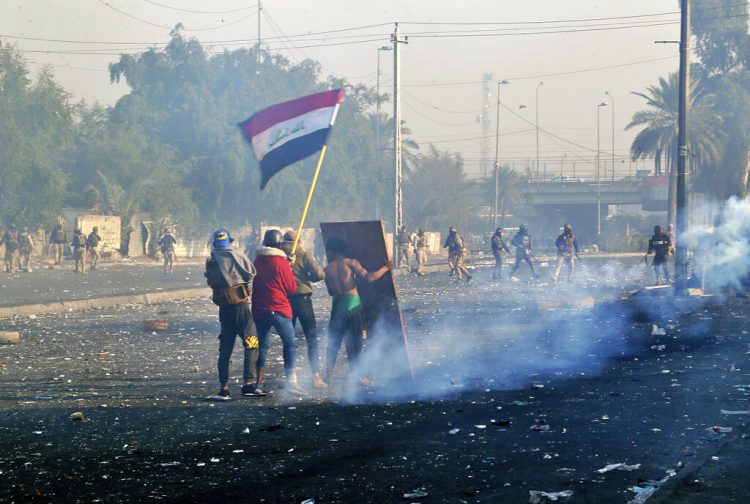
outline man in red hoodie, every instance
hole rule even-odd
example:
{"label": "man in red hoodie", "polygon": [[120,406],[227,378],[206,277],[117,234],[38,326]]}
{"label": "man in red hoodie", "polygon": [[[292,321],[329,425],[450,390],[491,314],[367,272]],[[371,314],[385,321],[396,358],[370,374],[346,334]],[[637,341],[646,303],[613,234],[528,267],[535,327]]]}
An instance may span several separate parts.
{"label": "man in red hoodie", "polygon": [[296,344],[292,318],[292,310],[289,298],[296,290],[297,284],[286,253],[281,250],[283,240],[281,232],[277,230],[269,230],[265,234],[262,246],[258,248],[254,265],[257,272],[253,282],[252,301],[252,314],[255,321],[259,342],[259,354],[256,366],[257,370],[254,395],[263,395],[264,366],[270,344],[269,335],[273,327],[282,339],[285,372],[287,389],[290,393],[299,394],[303,393],[298,383],[296,368]]}

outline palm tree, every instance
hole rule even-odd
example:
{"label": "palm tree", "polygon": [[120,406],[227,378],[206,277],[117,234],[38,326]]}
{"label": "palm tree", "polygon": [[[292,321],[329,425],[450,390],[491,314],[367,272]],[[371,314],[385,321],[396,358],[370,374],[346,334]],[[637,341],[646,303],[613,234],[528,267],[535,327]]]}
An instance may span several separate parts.
{"label": "palm tree", "polygon": [[[498,174],[498,201],[499,227],[503,227],[505,214],[516,205],[523,203],[524,198],[520,188],[520,183],[521,179],[520,174],[513,169],[507,167],[500,167]],[[493,188],[493,198],[494,196],[494,186]]]}
{"label": "palm tree", "polygon": [[[393,117],[381,112],[379,115],[373,112],[368,114],[368,119],[374,132],[379,130],[380,145],[376,146],[379,151],[379,159],[392,159],[393,143],[393,129],[394,121]],[[402,160],[402,175],[405,179],[410,177],[417,163],[418,157],[419,144],[413,139],[407,136],[412,134],[412,130],[405,125],[405,121],[401,120],[401,130],[402,140],[401,144]]]}
{"label": "palm tree", "polygon": [[[658,85],[650,86],[645,93],[632,93],[645,99],[649,108],[635,113],[631,121],[625,129],[642,127],[631,144],[631,155],[633,160],[654,156],[658,175],[661,159],[664,155],[669,175],[669,190],[668,221],[673,223],[676,212],[676,181],[678,118],[678,97],[679,79],[677,73],[671,73],[667,79],[660,77]],[[688,108],[688,150],[691,154],[691,173],[699,173],[701,166],[717,163],[723,155],[723,146],[724,134],[721,128],[723,120],[716,107],[716,96],[703,90],[699,79],[691,80]]]}

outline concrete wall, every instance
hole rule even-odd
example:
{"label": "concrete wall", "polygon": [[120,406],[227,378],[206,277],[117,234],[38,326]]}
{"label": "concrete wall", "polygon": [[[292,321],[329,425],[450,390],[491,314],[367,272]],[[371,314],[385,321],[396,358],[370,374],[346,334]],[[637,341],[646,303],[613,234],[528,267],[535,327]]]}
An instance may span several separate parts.
{"label": "concrete wall", "polygon": [[[75,227],[80,228],[83,233],[88,236],[96,225],[102,240],[100,244],[100,250],[119,250],[121,245],[121,220],[119,216],[85,215],[77,215],[75,221]],[[67,236],[72,240],[72,233]]]}

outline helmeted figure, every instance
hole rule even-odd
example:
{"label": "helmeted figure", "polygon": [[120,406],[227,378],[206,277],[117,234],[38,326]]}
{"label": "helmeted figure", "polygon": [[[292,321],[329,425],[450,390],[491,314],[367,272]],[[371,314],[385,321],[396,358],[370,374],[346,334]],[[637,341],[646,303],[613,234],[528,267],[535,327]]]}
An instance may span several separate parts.
{"label": "helmeted figure", "polygon": [[566,223],[563,232],[557,238],[555,243],[557,250],[557,264],[553,276],[553,280],[556,284],[558,280],[564,263],[568,265],[568,281],[571,281],[575,268],[575,262],[578,257],[579,247],[571,225]]}
{"label": "helmeted figure", "polygon": [[426,255],[428,247],[427,237],[426,237],[424,228],[420,228],[418,231],[415,246],[416,250],[417,268],[417,275],[424,276],[424,267],[426,263]]}
{"label": "helmeted figure", "polygon": [[71,244],[73,255],[75,262],[75,272],[82,275],[85,275],[85,256],[87,238],[80,228],[75,230]]}
{"label": "helmeted figure", "polygon": [[29,232],[27,227],[23,227],[22,231],[18,236],[20,259],[20,268],[22,271],[31,272],[31,256],[35,249],[34,241],[32,236]]}
{"label": "helmeted figure", "polygon": [[398,261],[399,267],[406,266],[407,271],[411,271],[409,257],[411,248],[413,247],[413,243],[411,235],[408,232],[406,226],[402,226],[397,236],[398,252]]}
{"label": "helmeted figure", "polygon": [[99,234],[99,230],[97,226],[94,226],[91,233],[88,236],[86,240],[86,249],[88,253],[90,261],[90,270],[94,272],[97,268],[98,261],[100,257],[100,253],[98,249],[100,243],[102,239]]}
{"label": "helmeted figure", "polygon": [[5,271],[13,274],[18,262],[20,244],[18,240],[18,232],[15,224],[11,224],[5,232],[0,240],[0,245],[5,245]]}
{"label": "helmeted figure", "polygon": [[449,227],[449,232],[444,243],[443,248],[447,248],[448,252],[449,265],[450,269],[450,276],[453,276],[456,270],[456,261],[458,254],[460,250],[460,246],[458,240],[457,229],[453,226]]}
{"label": "helmeted figure", "polygon": [[672,245],[669,235],[661,230],[661,226],[657,225],[654,228],[654,234],[649,240],[648,249],[646,255],[653,253],[654,257],[652,265],[654,272],[656,285],[661,285],[661,278],[660,271],[664,274],[665,283],[669,283],[671,279],[669,269],[668,260]]}
{"label": "helmeted figure", "polygon": [[165,274],[169,274],[173,273],[174,262],[176,258],[175,247],[177,241],[169,229],[165,229],[162,236],[159,241],[159,245],[163,258],[163,265]]}
{"label": "helmeted figure", "polygon": [[65,231],[64,231],[62,223],[58,223],[55,227],[51,233],[50,237],[50,241],[54,249],[54,253],[55,265],[60,265],[61,263],[64,250],[65,246],[67,243],[67,236]]}
{"label": "helmeted figure", "polygon": [[532,242],[530,234],[528,232],[528,227],[525,223],[519,227],[519,231],[514,236],[511,241],[511,244],[515,247],[516,251],[515,255],[516,261],[510,273],[512,277],[519,268],[522,262],[526,262],[529,266],[534,277],[539,277],[535,270],[531,259],[532,253]]}
{"label": "helmeted figure", "polygon": [[498,227],[491,239],[491,247],[493,255],[495,259],[495,266],[493,272],[493,279],[501,279],[501,271],[505,252],[510,253],[510,249],[502,237],[502,228]]}

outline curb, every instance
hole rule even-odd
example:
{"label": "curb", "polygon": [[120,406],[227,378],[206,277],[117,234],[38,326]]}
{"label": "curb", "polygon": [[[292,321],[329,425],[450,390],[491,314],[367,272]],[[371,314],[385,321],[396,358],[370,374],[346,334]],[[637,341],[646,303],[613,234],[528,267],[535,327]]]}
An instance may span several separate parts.
{"label": "curb", "polygon": [[20,316],[37,315],[58,313],[116,306],[126,304],[140,304],[147,305],[182,299],[187,299],[204,297],[209,298],[211,289],[205,287],[162,292],[156,292],[85,299],[64,301],[42,304],[33,304],[4,307],[0,307],[0,319],[10,318]]}

